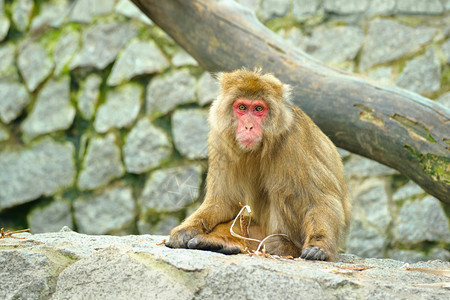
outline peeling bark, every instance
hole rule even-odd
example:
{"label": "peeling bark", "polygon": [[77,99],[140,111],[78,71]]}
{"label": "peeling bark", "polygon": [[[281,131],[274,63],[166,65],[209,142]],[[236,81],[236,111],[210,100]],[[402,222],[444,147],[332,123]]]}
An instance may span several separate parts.
{"label": "peeling bark", "polygon": [[284,82],[292,85],[294,89],[294,102],[311,117],[314,121],[333,141],[337,146],[372,159],[398,170],[420,185],[426,191],[446,203],[450,203],[450,111],[445,107],[419,95],[397,88],[386,87],[364,78],[328,67],[300,51],[285,44],[283,40],[260,23],[252,12],[233,1],[193,0],[132,0],[135,4],[197,60],[202,67],[211,72],[232,70],[243,67],[249,68],[260,67],[266,72],[272,72]]}

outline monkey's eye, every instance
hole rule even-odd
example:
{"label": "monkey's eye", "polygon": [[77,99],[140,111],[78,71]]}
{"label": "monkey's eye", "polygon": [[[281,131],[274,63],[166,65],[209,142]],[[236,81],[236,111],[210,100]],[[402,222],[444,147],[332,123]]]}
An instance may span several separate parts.
{"label": "monkey's eye", "polygon": [[244,111],[248,108],[243,104],[240,104],[238,107],[239,110]]}
{"label": "monkey's eye", "polygon": [[260,112],[262,112],[264,109],[264,107],[259,105],[255,107],[255,111]]}

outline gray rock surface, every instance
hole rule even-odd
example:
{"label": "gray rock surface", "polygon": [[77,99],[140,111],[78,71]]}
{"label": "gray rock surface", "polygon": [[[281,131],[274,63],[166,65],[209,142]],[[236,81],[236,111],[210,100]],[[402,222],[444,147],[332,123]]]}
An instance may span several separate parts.
{"label": "gray rock surface", "polygon": [[175,54],[172,58],[171,62],[175,67],[190,66],[198,66],[198,62],[189,54],[186,51],[182,50],[175,53]]}
{"label": "gray rock surface", "polygon": [[377,81],[383,84],[390,85],[392,85],[393,69],[392,67],[388,66],[382,66],[370,71],[367,75],[368,77]]}
{"label": "gray rock surface", "polygon": [[0,0],[0,41],[2,41],[6,36],[9,30],[10,25],[10,21],[6,15],[5,14],[4,0]]}
{"label": "gray rock surface", "polygon": [[121,177],[126,172],[121,161],[121,155],[120,150],[116,143],[116,136],[112,133],[110,133],[104,137],[94,137],[90,139],[82,165],[82,169],[78,178],[78,186],[80,190],[92,190],[107,184],[113,179]]}
{"label": "gray rock surface", "polygon": [[127,44],[123,51],[122,51],[114,65],[110,75],[107,81],[108,85],[116,85],[128,81],[134,77],[139,75],[150,74],[162,71],[170,65],[167,59],[155,43],[154,41],[143,41],[136,39]]}
{"label": "gray rock surface", "polygon": [[88,0],[77,0],[74,5],[72,9],[71,8],[70,20],[75,22],[90,23],[95,16],[107,14],[113,11],[116,0],[98,0],[94,1]]}
{"label": "gray rock surface", "polygon": [[252,11],[256,11],[261,1],[262,0],[235,0],[235,1],[248,8]]}
{"label": "gray rock surface", "polygon": [[364,37],[364,32],[360,27],[354,26],[339,26],[330,28],[323,27],[319,27],[314,30],[311,37],[307,43],[306,52],[324,62],[341,62],[354,59],[362,45]]}
{"label": "gray rock surface", "polygon": [[55,62],[55,75],[57,76],[64,72],[63,71],[69,64],[72,59],[79,50],[80,48],[80,32],[72,30],[67,30],[62,33],[55,47],[53,54],[53,58]]}
{"label": "gray rock surface", "polygon": [[383,14],[387,15],[392,14],[395,12],[396,6],[396,0],[371,0],[369,6],[368,10],[368,14]]}
{"label": "gray rock surface", "polygon": [[159,215],[158,221],[155,226],[155,220],[153,220],[154,216],[150,215],[146,218],[142,218],[138,220],[137,225],[140,234],[151,234],[164,235],[168,235],[173,228],[179,225],[180,221],[177,217],[169,215]]}
{"label": "gray rock surface", "polygon": [[40,4],[40,10],[38,15],[34,17],[31,23],[30,28],[30,32],[36,32],[44,29],[47,27],[57,27],[61,25],[65,22],[70,11],[70,5],[69,0],[48,0]]}
{"label": "gray rock surface", "polygon": [[119,0],[115,7],[115,12],[116,12],[125,16],[139,20],[146,24],[151,25],[153,25],[153,22],[129,0]]}
{"label": "gray rock surface", "polygon": [[219,91],[219,86],[217,80],[212,77],[208,72],[204,72],[198,81],[197,94],[199,104],[202,106],[209,104],[215,99],[217,98]]}
{"label": "gray rock surface", "polygon": [[381,164],[373,160],[368,159],[358,155],[352,154],[350,160],[344,164],[345,173],[346,177],[362,178],[367,177],[373,176],[388,175],[398,174],[398,171]]}
{"label": "gray rock surface", "polygon": [[415,28],[404,25],[396,21],[387,19],[376,19],[371,21],[369,27],[365,42],[362,51],[360,65],[360,71],[364,71],[375,65],[391,61],[399,58],[404,55],[411,54],[419,50],[421,46],[429,42],[438,31],[434,28],[426,27],[424,26]]}
{"label": "gray rock surface", "polygon": [[18,78],[17,69],[15,65],[15,56],[16,48],[15,44],[7,43],[1,46],[0,47],[0,62],[1,60],[0,69],[0,80],[7,80],[9,81],[14,80]]}
{"label": "gray rock surface", "polygon": [[409,199],[417,196],[422,195],[425,193],[422,188],[412,181],[409,181],[408,183],[397,190],[393,195],[393,200],[397,202],[405,199]]}
{"label": "gray rock surface", "polygon": [[134,222],[136,205],[132,193],[131,187],[114,187],[106,189],[104,192],[85,198],[79,198],[74,201],[74,213],[77,220],[77,224],[80,232],[91,234],[123,234],[129,232],[130,228]]}
{"label": "gray rock surface", "polygon": [[72,185],[75,179],[74,145],[70,143],[66,143],[62,144],[54,142],[51,138],[47,137],[37,142],[32,144],[31,148],[22,150],[4,149],[0,152],[0,211],[38,198],[42,195],[49,196],[55,193],[61,189]]}
{"label": "gray rock surface", "polygon": [[27,138],[33,138],[40,135],[60,130],[68,129],[73,122],[75,115],[75,108],[71,105],[70,100],[69,92],[70,78],[67,76],[58,81],[48,81],[39,93],[35,104],[32,110],[27,117],[22,123],[21,129]]}
{"label": "gray rock surface", "polygon": [[350,253],[358,253],[357,255],[364,257],[375,257],[380,258],[384,256],[384,251],[386,247],[387,243],[383,233],[379,232],[376,228],[368,224],[364,224],[363,220],[357,217],[353,217],[349,229],[347,240],[347,246],[346,251]]}
{"label": "gray rock surface", "polygon": [[442,104],[448,108],[450,108],[450,92],[448,92],[444,94],[440,97],[439,97],[437,101]]}
{"label": "gray rock surface", "polygon": [[309,16],[315,14],[319,8],[320,2],[319,0],[293,0],[292,3],[293,7],[292,10],[294,15],[299,18],[302,19],[302,17]]}
{"label": "gray rock surface", "polygon": [[46,48],[42,45],[38,43],[29,43],[22,46],[19,52],[17,63],[20,72],[25,81],[27,87],[30,91],[34,91],[51,73],[54,67],[54,63],[51,57],[47,52]]}
{"label": "gray rock surface", "polygon": [[15,82],[0,82],[0,119],[6,124],[7,124],[14,120],[22,113],[23,109],[27,106],[30,101],[30,98],[26,89],[21,83]]}
{"label": "gray rock surface", "polygon": [[428,95],[439,90],[440,89],[441,75],[441,66],[439,62],[435,57],[433,49],[429,49],[424,55],[415,58],[408,62],[397,80],[396,85],[414,92],[421,94]]}
{"label": "gray rock surface", "polygon": [[34,1],[32,0],[15,0],[12,6],[12,19],[14,23],[16,28],[20,31],[25,31],[30,23],[34,7]]}
{"label": "gray rock surface", "polygon": [[73,225],[71,209],[72,206],[69,200],[64,199],[58,195],[53,201],[43,206],[39,206],[31,210],[31,211],[27,216],[27,221],[32,233],[56,232],[65,226],[67,226],[73,229]]}
{"label": "gray rock surface", "polygon": [[203,109],[180,109],[175,111],[172,117],[172,131],[175,145],[179,152],[188,158],[191,159],[207,158],[208,153],[207,144],[207,137],[209,130],[209,125],[207,120],[208,116],[208,111]]}
{"label": "gray rock surface", "polygon": [[94,126],[95,130],[100,133],[104,133],[113,128],[119,128],[128,127],[135,121],[140,110],[142,94],[142,90],[139,85],[131,83],[116,88],[108,92],[106,96],[106,102],[99,107],[97,111]]}
{"label": "gray rock surface", "polygon": [[326,11],[338,14],[348,14],[363,13],[368,7],[370,1],[368,0],[324,0],[324,4],[323,4]]}
{"label": "gray rock surface", "polygon": [[376,259],[363,259],[353,255],[341,255],[337,262],[314,262],[301,260],[271,259],[242,254],[229,256],[211,252],[183,249],[171,249],[159,244],[167,237],[146,235],[121,237],[107,236],[92,236],[70,232],[66,228],[65,232],[42,234],[18,234],[26,240],[12,239],[0,240],[0,274],[3,279],[4,288],[0,290],[0,297],[6,299],[36,299],[40,296],[55,299],[111,299],[111,294],[116,299],[217,299],[229,298],[258,299],[263,297],[278,299],[307,299],[410,299],[412,295],[418,299],[449,299],[448,277],[439,274],[450,268],[450,263],[441,261],[420,262],[408,266],[417,270],[408,270],[401,261]]}
{"label": "gray rock surface", "polygon": [[141,196],[139,200],[141,212],[141,218],[153,211],[162,212],[167,212],[178,211],[190,204],[198,198],[201,181],[202,172],[202,168],[196,164],[166,169],[162,169],[154,171],[147,180]]}
{"label": "gray rock surface", "polygon": [[448,40],[444,42],[441,46],[442,49],[447,59],[447,62],[450,63],[450,39],[448,39]]}
{"label": "gray rock surface", "polygon": [[262,0],[261,4],[260,5],[259,14],[262,19],[265,20],[281,17],[285,16],[288,12],[290,8],[290,1],[288,0]]}
{"label": "gray rock surface", "polygon": [[158,112],[165,114],[171,111],[178,105],[186,103],[195,102],[196,79],[191,75],[190,75],[188,70],[184,69],[180,70],[174,71],[167,75],[157,76],[151,80],[147,87],[146,104],[147,112],[151,113],[154,112]]}
{"label": "gray rock surface", "polygon": [[397,7],[398,11],[402,13],[415,14],[441,14],[444,10],[442,3],[438,0],[397,0]]}
{"label": "gray rock surface", "polygon": [[158,166],[172,154],[172,145],[167,136],[163,130],[151,124],[147,118],[143,118],[137,122],[137,123],[130,132],[126,139],[125,144],[123,148],[124,160],[127,171],[130,173],[140,174]]}
{"label": "gray rock surface", "polygon": [[100,94],[100,86],[102,82],[102,77],[94,73],[89,75],[83,83],[80,89],[78,97],[78,108],[81,114],[85,119],[90,120],[94,115],[96,109]]}
{"label": "gray rock surface", "polygon": [[91,26],[82,34],[82,47],[80,51],[73,59],[69,68],[72,70],[79,67],[90,67],[98,69],[102,69],[114,61],[117,55],[124,45],[137,34],[137,30],[130,24],[113,21],[108,23],[98,23]]}
{"label": "gray rock surface", "polygon": [[409,201],[404,204],[401,209],[394,225],[393,232],[394,241],[406,244],[411,244],[429,241],[442,241],[440,240],[450,241],[450,233],[449,222],[439,201],[432,196],[428,196],[423,199],[415,201]]}

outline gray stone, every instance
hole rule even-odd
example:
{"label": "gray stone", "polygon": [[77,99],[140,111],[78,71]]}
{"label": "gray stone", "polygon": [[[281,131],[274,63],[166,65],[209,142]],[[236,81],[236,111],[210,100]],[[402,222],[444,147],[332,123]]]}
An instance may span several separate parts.
{"label": "gray stone", "polygon": [[369,14],[373,14],[390,15],[394,13],[395,13],[396,5],[396,0],[371,0],[369,6],[367,13]]}
{"label": "gray stone", "polygon": [[79,231],[83,233],[94,234],[121,234],[130,233],[130,228],[134,222],[136,205],[132,195],[132,191],[131,187],[116,187],[109,188],[102,193],[85,198],[79,198],[74,201],[74,213],[76,218]]}
{"label": "gray stone", "polygon": [[400,13],[415,14],[440,14],[444,12],[443,4],[438,0],[397,0],[397,9]]}
{"label": "gray stone", "polygon": [[371,225],[376,228],[382,233],[386,233],[389,225],[392,220],[389,210],[388,196],[386,189],[384,180],[372,178],[361,184],[361,190],[355,198],[354,200],[353,209],[354,214],[358,214]]}
{"label": "gray stone", "polygon": [[450,92],[448,92],[444,94],[439,97],[437,101],[442,104],[448,108],[450,108]]}
{"label": "gray stone", "polygon": [[198,62],[189,54],[185,51],[184,50],[180,50],[173,56],[171,62],[175,67],[190,66],[198,66]]}
{"label": "gray stone", "polygon": [[0,118],[3,122],[7,124],[14,120],[22,113],[23,109],[27,106],[30,101],[30,98],[26,89],[21,83],[15,82],[0,82]]}
{"label": "gray stone", "polygon": [[80,47],[80,34],[78,31],[70,30],[68,31],[63,31],[55,47],[53,54],[53,58],[55,62],[55,74],[56,76],[60,75],[69,64],[75,54],[79,51]]}
{"label": "gray stone", "polygon": [[6,15],[5,16],[4,5],[4,0],[0,0],[0,41],[2,41],[6,36],[9,30],[10,25],[10,21]]}
{"label": "gray stone", "polygon": [[393,68],[389,66],[383,66],[375,69],[371,71],[367,74],[368,77],[377,81],[383,84],[390,85],[392,84],[393,70]]}
{"label": "gray stone", "polygon": [[375,257],[382,258],[387,243],[383,234],[382,234],[372,226],[365,224],[358,218],[354,217],[351,222],[347,239],[347,244],[346,253],[354,253],[359,256],[364,257]]}
{"label": "gray stone", "polygon": [[97,23],[89,27],[82,35],[82,46],[81,50],[73,59],[70,66],[71,70],[81,67],[91,67],[101,70],[114,61],[118,53],[126,43],[130,40],[137,34],[137,30],[128,23],[121,23],[115,21],[107,23]]}
{"label": "gray stone", "polygon": [[0,47],[0,62],[1,60],[0,69],[0,80],[4,79],[9,81],[18,79],[17,69],[15,65],[15,56],[16,48],[14,44],[10,43],[6,43],[6,44]]}
{"label": "gray stone", "polygon": [[72,125],[75,115],[75,108],[71,105],[69,91],[70,79],[69,77],[65,77],[58,81],[52,81],[47,82],[38,95],[36,101],[32,110],[27,117],[22,123],[21,129],[26,136],[26,137],[31,139],[37,136],[55,131],[68,129]]}
{"label": "gray stone", "polygon": [[94,17],[98,15],[103,15],[111,13],[113,11],[116,0],[98,0],[94,1],[90,0],[77,0],[71,10],[70,19],[71,21],[76,22],[87,23],[91,22]]}
{"label": "gray stone", "polygon": [[288,12],[290,8],[290,1],[288,0],[262,0],[260,7],[259,13],[260,17],[264,20],[268,20],[271,19],[285,16]]}
{"label": "gray stone", "polygon": [[444,54],[447,59],[447,62],[450,63],[450,39],[446,40],[441,46],[442,51],[443,49]]}
{"label": "gray stone", "polygon": [[318,9],[320,4],[319,0],[293,0],[293,14],[297,17],[301,19],[306,16],[308,16],[312,15],[316,13]]}
{"label": "gray stone", "polygon": [[20,31],[25,31],[30,23],[33,11],[34,5],[34,1],[32,0],[15,0],[12,6],[12,19],[14,23],[16,28]]}
{"label": "gray stone", "polygon": [[186,103],[195,102],[195,96],[196,80],[193,76],[189,74],[188,70],[183,69],[175,71],[167,75],[157,76],[151,80],[147,87],[146,103],[147,111],[150,112],[157,112],[165,114],[174,109],[177,105]]}
{"label": "gray stone", "polygon": [[25,44],[19,52],[17,63],[20,72],[25,81],[27,87],[30,91],[34,91],[51,73],[54,67],[54,63],[50,56],[47,52],[46,48],[42,45],[37,43],[28,43],[30,44]]}
{"label": "gray stone", "polygon": [[413,244],[428,241],[450,241],[450,235],[449,222],[439,201],[432,196],[428,196],[423,199],[415,201],[408,201],[402,206],[392,231],[393,233],[394,241],[403,244]]}
{"label": "gray stone", "polygon": [[361,13],[365,12],[368,7],[369,3],[369,0],[324,0],[324,7],[327,12],[329,12],[337,14],[352,14]]}
{"label": "gray stone", "polygon": [[405,185],[398,189],[393,195],[393,200],[397,202],[403,200],[412,198],[417,196],[422,195],[425,193],[422,188],[412,181],[410,181]]}
{"label": "gray stone", "polygon": [[[358,299],[450,299],[448,277],[425,272],[406,270],[404,262],[387,259],[364,259],[350,254],[341,254],[337,262],[313,262],[300,259],[270,259],[246,255],[225,255],[208,251],[200,251],[185,249],[171,249],[160,244],[168,237],[144,235],[119,237],[105,235],[91,236],[67,231],[43,234],[18,234],[27,240],[3,239],[0,248],[0,271],[5,287],[0,290],[0,297],[7,299],[31,299],[37,295],[45,299],[111,299],[111,295],[116,299],[256,299],[264,298],[273,299]],[[441,273],[450,268],[450,263],[445,261],[430,261],[409,265],[410,268],[429,268]],[[373,267],[362,271],[354,271],[365,266]]]}
{"label": "gray stone", "polygon": [[[53,260],[49,258],[50,254],[45,252],[39,253],[35,253],[21,249],[19,250],[14,249],[12,250],[0,250],[0,275],[3,279],[3,284],[0,290],[0,299],[27,299],[32,300],[45,299],[49,299],[54,291],[56,284],[57,274],[69,264],[70,259],[57,252]],[[61,259],[58,261],[55,259]]]}
{"label": "gray stone", "polygon": [[1,124],[0,125],[0,142],[6,141],[8,140],[10,135],[9,134],[5,127]]}
{"label": "gray stone", "polygon": [[52,201],[52,202],[44,206],[40,206],[33,209],[31,211],[27,216],[27,221],[32,233],[55,232],[59,231],[62,227],[67,226],[73,229],[73,224],[71,210],[71,202],[58,196]]}
{"label": "gray stone", "polygon": [[435,248],[427,254],[420,252],[412,250],[400,250],[394,249],[388,252],[388,256],[393,259],[402,261],[410,263],[415,263],[421,261],[437,260],[446,261],[450,261],[450,252],[444,249],[439,248]]}
{"label": "gray stone", "polygon": [[140,234],[149,234],[168,235],[170,231],[180,223],[177,217],[171,216],[162,216],[159,213],[159,221],[156,225],[152,226],[152,215],[147,218],[143,218],[139,219],[137,223],[138,229]]}
{"label": "gray stone", "polygon": [[99,107],[95,117],[94,127],[97,132],[104,133],[113,128],[118,128],[129,127],[136,119],[140,109],[141,104],[142,90],[140,86],[136,84],[126,84],[108,92],[106,98],[106,102]]}
{"label": "gray stone", "polygon": [[435,58],[434,51],[431,47],[426,53],[426,54],[415,58],[408,62],[397,80],[396,85],[414,92],[425,95],[428,95],[439,90],[440,89],[441,75],[441,67],[439,61]]}
{"label": "gray stone", "polygon": [[198,198],[200,186],[202,179],[202,169],[199,165],[194,164],[185,166],[158,170],[152,173],[146,182],[145,186],[140,199],[141,218],[145,217],[151,212],[169,212],[178,211],[184,208],[193,202]]}
{"label": "gray stone", "polygon": [[130,1],[128,0],[119,0],[115,7],[115,12],[126,16],[130,18],[133,18],[143,22],[144,23],[149,25],[153,25],[153,22],[140,10]]}
{"label": "gray stone", "polygon": [[121,161],[121,155],[119,147],[116,144],[116,139],[114,134],[110,133],[104,137],[95,137],[91,138],[88,144],[85,157],[84,158],[81,171],[78,178],[78,186],[80,190],[92,190],[107,184],[114,179],[122,176],[125,172],[124,168]]}
{"label": "gray stone", "polygon": [[22,204],[38,198],[42,195],[49,196],[62,189],[71,186],[75,179],[74,145],[70,143],[66,143],[62,144],[54,142],[51,138],[46,137],[38,142],[33,144],[30,149],[19,150],[15,149],[4,149],[0,154],[0,210]]}
{"label": "gray stone", "polygon": [[390,168],[375,161],[353,154],[352,154],[350,159],[344,164],[345,175],[350,178],[364,178],[374,176],[379,176],[399,174],[396,170]]}
{"label": "gray stone", "polygon": [[306,52],[324,62],[342,62],[348,60],[353,60],[361,47],[364,37],[364,32],[360,27],[352,26],[341,26],[335,27],[329,29],[325,27],[319,27],[314,30],[312,36],[307,43]]}
{"label": "gray stone", "polygon": [[102,77],[94,73],[88,76],[82,85],[78,97],[78,108],[82,115],[84,119],[90,120],[94,115],[96,109],[100,94],[100,86],[102,82]]}
{"label": "gray stone", "polygon": [[204,106],[211,103],[213,100],[217,98],[219,91],[219,86],[217,80],[212,77],[208,72],[204,72],[206,73],[203,73],[198,82],[197,93],[198,101],[201,106]]}
{"label": "gray stone", "polygon": [[235,1],[248,8],[252,11],[256,11],[260,4],[261,0],[235,0]]}
{"label": "gray stone", "polygon": [[417,52],[421,47],[431,41],[434,36],[437,32],[436,28],[432,28],[423,26],[414,28],[402,24],[396,21],[388,19],[376,19],[371,21],[369,27],[365,42],[362,50],[360,66],[360,71],[366,70],[375,65],[395,60],[403,56]]}
{"label": "gray stone", "polygon": [[125,165],[128,172],[138,174],[143,173],[158,166],[172,154],[172,146],[163,130],[151,124],[147,118],[143,118],[133,127],[126,139],[123,149]]}
{"label": "gray stone", "polygon": [[309,40],[309,38],[303,34],[303,33],[299,28],[295,27],[292,28],[286,32],[284,31],[286,30],[282,29],[278,32],[277,33],[283,37],[288,44],[294,47],[296,47],[304,51],[306,50],[307,44]]}
{"label": "gray stone", "polygon": [[170,65],[167,59],[162,52],[157,46],[154,41],[141,41],[137,39],[133,39],[125,48],[119,56],[115,64],[107,81],[108,85],[116,85],[128,81],[134,77],[140,75],[158,73],[162,71]]}
{"label": "gray stone", "polygon": [[209,125],[207,120],[208,116],[207,110],[199,109],[178,109],[172,116],[172,131],[175,145],[179,152],[189,159],[194,159],[207,158],[208,153],[207,148],[207,137],[209,130]]}
{"label": "gray stone", "polygon": [[39,15],[35,16],[32,21],[30,27],[30,32],[35,32],[43,30],[47,27],[58,27],[62,25],[66,20],[71,8],[69,0],[47,0],[41,4],[40,8]]}

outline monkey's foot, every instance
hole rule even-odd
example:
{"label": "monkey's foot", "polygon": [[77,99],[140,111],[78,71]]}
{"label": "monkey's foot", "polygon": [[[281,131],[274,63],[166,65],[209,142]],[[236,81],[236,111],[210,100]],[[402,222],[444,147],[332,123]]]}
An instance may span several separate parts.
{"label": "monkey's foot", "polygon": [[295,246],[293,242],[286,237],[282,236],[272,236],[265,241],[263,245],[265,248],[267,253],[274,255],[283,256],[291,256],[295,258],[300,256],[300,249],[296,246]]}
{"label": "monkey's foot", "polygon": [[307,246],[303,251],[300,257],[303,259],[310,260],[326,260],[328,259],[328,255],[326,251],[316,246]]}
{"label": "monkey's foot", "polygon": [[171,231],[169,241],[165,243],[166,246],[172,248],[188,248],[188,242],[197,235],[203,233],[203,232],[202,228],[194,226],[184,227],[178,226]]}
{"label": "monkey's foot", "polygon": [[209,234],[201,234],[196,236],[189,241],[187,245],[189,249],[193,249],[204,250],[222,253],[228,255],[241,253],[241,248],[239,244],[235,242],[233,238],[223,237],[213,235]]}

